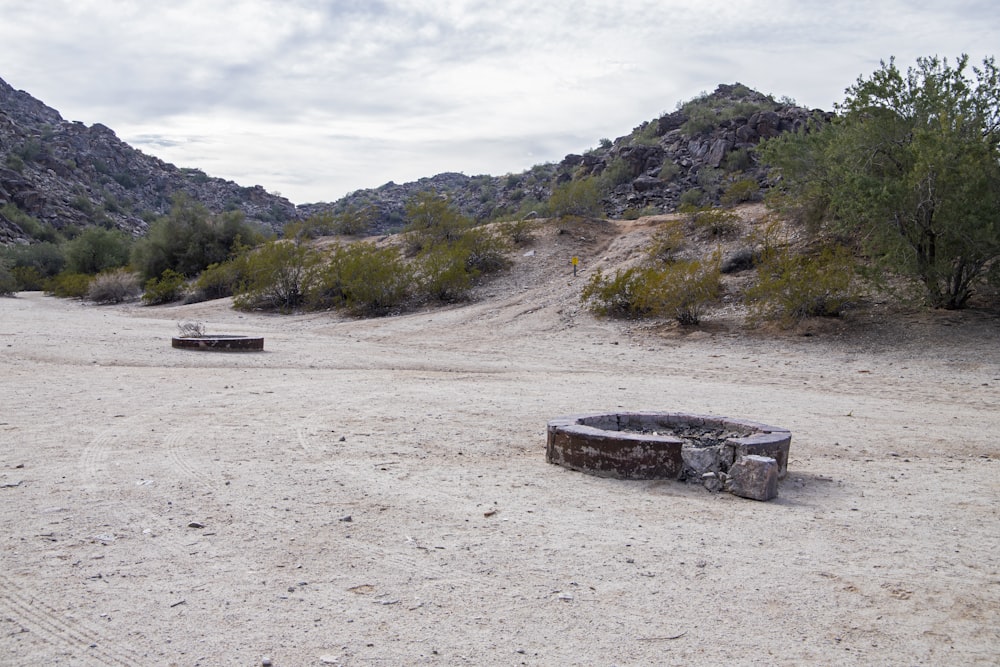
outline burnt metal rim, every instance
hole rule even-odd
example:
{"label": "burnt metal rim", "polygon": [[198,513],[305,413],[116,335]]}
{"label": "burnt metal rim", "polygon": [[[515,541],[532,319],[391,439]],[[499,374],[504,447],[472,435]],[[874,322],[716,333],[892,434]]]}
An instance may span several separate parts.
{"label": "burnt metal rim", "polygon": [[263,350],[264,337],[240,335],[236,334],[212,334],[201,336],[180,336],[172,338],[172,347],[180,349],[215,351],[259,351]]}

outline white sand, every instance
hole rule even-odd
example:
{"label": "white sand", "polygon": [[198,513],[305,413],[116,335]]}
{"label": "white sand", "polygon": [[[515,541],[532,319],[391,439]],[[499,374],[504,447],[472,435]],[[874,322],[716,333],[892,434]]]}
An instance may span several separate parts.
{"label": "white sand", "polygon": [[[873,329],[870,336],[738,337],[726,331],[666,336],[594,318],[580,310],[565,253],[580,254],[588,271],[618,243],[575,246],[551,234],[478,304],[370,321],[354,321],[327,314],[280,316],[236,313],[223,302],[157,308],[97,307],[27,293],[0,304],[0,665],[259,665],[266,655],[277,665],[995,665],[1000,644],[1000,366],[998,323],[968,314],[936,313]],[[754,419],[793,430],[790,470],[776,501],[758,503],[680,483],[616,481],[568,471],[544,462],[545,421],[580,411],[620,409],[685,411]],[[173,350],[168,342],[182,319],[201,320],[211,333],[263,334],[266,353],[226,354]]]}

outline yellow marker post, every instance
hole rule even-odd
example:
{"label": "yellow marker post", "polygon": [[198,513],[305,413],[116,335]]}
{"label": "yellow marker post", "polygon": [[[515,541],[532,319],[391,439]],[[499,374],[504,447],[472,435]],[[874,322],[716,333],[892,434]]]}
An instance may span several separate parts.
{"label": "yellow marker post", "polygon": [[577,267],[579,262],[578,257],[574,256],[571,259],[571,263],[573,267],[573,275],[576,276],[577,274]]}

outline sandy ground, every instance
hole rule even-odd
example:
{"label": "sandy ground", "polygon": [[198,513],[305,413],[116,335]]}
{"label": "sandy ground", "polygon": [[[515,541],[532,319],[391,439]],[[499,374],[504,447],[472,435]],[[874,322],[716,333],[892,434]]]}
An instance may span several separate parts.
{"label": "sandy ground", "polygon": [[[594,319],[580,310],[564,253],[587,251],[553,237],[475,304],[372,321],[351,321],[328,314],[285,316],[236,313],[224,302],[154,308],[91,306],[30,293],[0,302],[0,665],[260,665],[266,657],[276,665],[996,665],[1000,637],[1000,324],[973,314],[932,314],[872,327],[865,336],[747,337],[723,330],[673,336]],[[758,503],[680,483],[604,480],[548,465],[544,458],[546,420],[584,410],[683,410],[758,420],[793,430],[790,472],[773,502]],[[226,354],[173,350],[168,341],[186,319],[203,321],[211,332],[264,335],[264,353]],[[615,249],[612,242],[590,248],[584,270]]]}

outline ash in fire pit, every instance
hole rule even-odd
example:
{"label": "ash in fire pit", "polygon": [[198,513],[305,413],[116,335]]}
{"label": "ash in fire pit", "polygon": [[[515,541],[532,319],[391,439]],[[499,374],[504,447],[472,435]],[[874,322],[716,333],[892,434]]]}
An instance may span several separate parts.
{"label": "ash in fire pit", "polygon": [[777,481],[786,475],[791,434],[788,430],[750,421],[713,416],[654,412],[625,412],[621,413],[591,413],[558,418],[548,423],[546,461],[575,470],[599,476],[627,479],[672,479],[697,481],[714,491],[725,489],[737,495],[766,501],[777,495]]}

